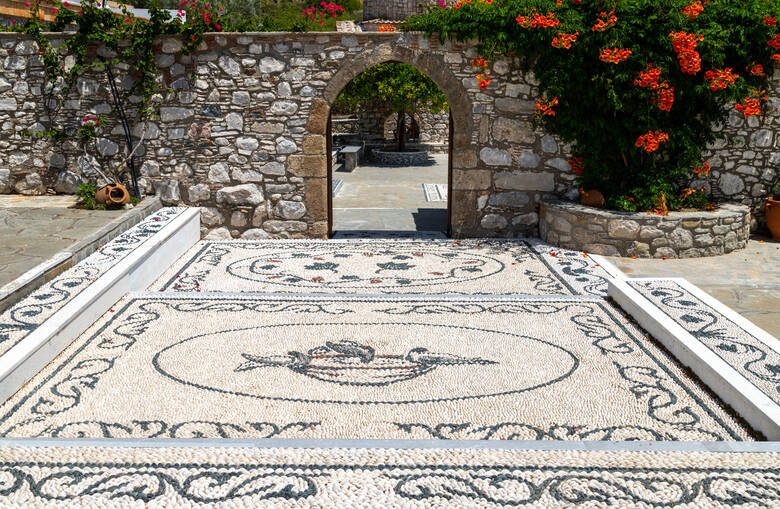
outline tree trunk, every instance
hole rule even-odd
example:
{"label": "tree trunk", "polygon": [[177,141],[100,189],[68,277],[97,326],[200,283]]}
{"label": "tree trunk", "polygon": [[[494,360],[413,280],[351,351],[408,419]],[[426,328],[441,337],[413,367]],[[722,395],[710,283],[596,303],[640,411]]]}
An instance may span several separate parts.
{"label": "tree trunk", "polygon": [[403,152],[405,148],[405,111],[402,110],[397,113],[397,126],[396,130],[397,136],[397,152]]}

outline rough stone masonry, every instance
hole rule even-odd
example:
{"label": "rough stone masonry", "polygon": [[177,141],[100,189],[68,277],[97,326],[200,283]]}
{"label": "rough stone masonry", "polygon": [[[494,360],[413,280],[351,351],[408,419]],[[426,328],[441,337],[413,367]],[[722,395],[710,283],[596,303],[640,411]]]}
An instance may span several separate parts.
{"label": "rough stone masonry", "polygon": [[[479,90],[470,61],[477,55],[472,44],[440,43],[419,34],[376,33],[249,33],[245,34],[207,34],[204,43],[188,56],[177,38],[160,39],[157,63],[168,92],[153,98],[160,117],[141,126],[135,106],[141,98],[131,95],[127,105],[136,141],[143,135],[143,146],[137,151],[143,192],[159,195],[164,204],[202,206],[203,234],[212,238],[325,237],[328,232],[326,132],[331,103],[346,83],[369,66],[388,61],[411,63],[432,78],[446,95],[453,115],[452,147],[452,235],[457,237],[538,235],[538,204],[543,197],[576,197],[575,175],[569,170],[567,148],[554,137],[530,128],[538,90],[532,75],[524,75],[510,58],[492,62],[493,83],[485,91]],[[48,138],[28,135],[48,129],[50,122],[42,100],[44,73],[36,44],[21,34],[0,33],[0,127],[0,193],[42,194],[48,189],[71,194],[85,178],[97,179],[96,163],[124,156],[126,146],[104,74],[99,73],[80,79],[58,117],[75,131],[84,114],[106,115],[96,149],[86,154],[72,137],[54,144]],[[724,128],[738,140],[736,144],[714,146],[708,157],[714,171],[706,183],[716,195],[754,206],[754,216],[762,217],[761,200],[780,163],[780,137],[777,111],[761,119],[732,119]],[[115,69],[117,84],[126,90],[134,83],[125,64]],[[779,107],[777,77],[770,92],[772,108]]]}

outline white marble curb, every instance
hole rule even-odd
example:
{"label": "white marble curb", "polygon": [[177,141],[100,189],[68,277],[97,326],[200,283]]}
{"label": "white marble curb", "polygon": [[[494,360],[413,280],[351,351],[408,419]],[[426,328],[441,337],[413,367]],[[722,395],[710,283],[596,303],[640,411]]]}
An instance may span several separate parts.
{"label": "white marble curb", "polygon": [[[608,281],[608,295],[631,316],[651,335],[659,341],[684,365],[689,367],[709,388],[729,405],[753,427],[761,432],[771,441],[780,441],[780,406],[760,390],[735,369],[630,286],[626,280],[611,277]],[[774,338],[683,279],[677,278],[648,278],[646,279],[672,281],[679,284],[703,300],[715,310],[725,315],[739,326],[765,342],[770,338]],[[777,345],[767,344],[777,350]]]}
{"label": "white marble curb", "polygon": [[183,212],[106,272],[46,320],[26,337],[0,357],[0,401],[5,401],[90,326],[125,294],[132,291],[144,290],[152,283],[175,261],[200,239],[200,208],[193,208]]}

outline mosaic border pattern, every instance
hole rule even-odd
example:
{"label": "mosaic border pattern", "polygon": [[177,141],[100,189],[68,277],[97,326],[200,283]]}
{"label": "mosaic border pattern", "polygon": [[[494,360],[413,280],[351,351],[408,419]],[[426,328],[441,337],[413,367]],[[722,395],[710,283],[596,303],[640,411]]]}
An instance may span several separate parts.
{"label": "mosaic border pattern", "polygon": [[164,208],[149,216],[111,241],[81,262],[46,284],[8,310],[0,316],[0,355],[5,353],[37,328],[46,320],[110,269],[119,261],[152,237],[187,209],[183,208]]}
{"label": "mosaic border pattern", "polygon": [[[433,243],[457,246],[465,250],[471,245],[498,248],[515,247],[519,246],[525,248],[513,258],[520,263],[528,257],[532,257],[541,262],[550,272],[538,273],[527,269],[526,274],[534,285],[534,289],[542,294],[551,295],[569,294],[605,297],[607,293],[607,278],[610,274],[585,253],[564,249],[556,248],[537,239],[474,239],[454,241],[450,240],[388,239],[362,239],[361,245],[372,246],[377,249],[388,243],[403,243],[410,246],[417,244],[429,246]],[[178,270],[181,276],[173,276],[158,288],[162,291],[173,291],[177,292],[200,291],[200,284],[233,248],[250,249],[252,245],[265,249],[273,245],[286,249],[307,250],[342,244],[354,245],[354,240],[296,241],[206,241],[198,251]],[[197,273],[186,274],[187,269],[197,263],[200,267]],[[407,288],[402,294],[415,295],[414,288]],[[470,295],[492,295],[488,292],[467,294]],[[447,292],[456,295],[465,295],[462,291]],[[399,294],[399,292],[381,291],[387,294]],[[317,293],[309,288],[306,293]]]}
{"label": "mosaic border pattern", "polygon": [[[711,466],[719,456],[733,456],[727,453],[674,454],[674,461],[650,454],[573,452],[534,453],[538,460],[528,453],[506,454],[496,451],[469,452],[474,460],[484,464],[462,464],[463,456],[442,449],[423,455],[416,451],[379,450],[373,463],[365,450],[343,452],[339,450],[276,450],[256,451],[195,449],[219,460],[192,459],[183,449],[148,449],[135,452],[133,460],[118,460],[129,455],[121,450],[86,448],[78,452],[85,457],[106,458],[101,461],[0,461],[0,500],[12,504],[38,504],[67,501],[108,506],[131,503],[163,503],[181,506],[241,503],[253,506],[277,506],[284,503],[331,506],[335,503],[390,506],[423,507],[439,504],[487,507],[590,507],[606,505],[640,507],[772,507],[780,503],[780,472],[774,467],[780,458],[774,453],[732,455],[742,460],[740,466],[719,467],[701,466],[701,459]],[[159,462],[159,457],[184,456],[183,462]],[[45,449],[32,450],[32,457],[45,455]],[[551,465],[536,465],[551,457]]]}
{"label": "mosaic border pattern", "polygon": [[[228,313],[252,311],[263,313],[285,312],[337,314],[350,314],[348,302],[377,303],[382,307],[374,311],[391,315],[427,315],[448,312],[471,314],[496,313],[509,316],[530,313],[550,314],[576,307],[583,309],[572,318],[573,323],[589,338],[599,354],[611,357],[618,374],[636,397],[646,399],[648,416],[657,421],[690,433],[699,433],[699,440],[743,440],[737,431],[703,401],[616,318],[603,301],[562,297],[559,301],[546,297],[517,300],[469,298],[438,300],[415,298],[329,296],[307,297],[283,296],[210,296],[206,294],[190,297],[160,294],[132,296],[87,340],[35,387],[30,386],[26,392],[0,419],[5,428],[0,436],[9,436],[29,424],[39,424],[52,416],[78,406],[82,399],[137,341],[138,336],[162,316],[160,306],[180,312],[202,312],[212,310]],[[498,423],[492,427],[469,430],[478,436],[461,436],[470,423],[441,423],[433,426],[414,423],[394,423],[398,430],[410,434],[423,432],[427,438],[447,439],[480,438],[479,434],[491,434],[490,438],[513,439],[534,439],[533,432],[545,439],[576,439],[580,438],[601,439],[681,440],[670,433],[647,433],[644,427],[619,425],[596,429],[587,426],[563,425],[550,430],[538,430],[521,423]],[[48,427],[36,436],[61,435],[65,427],[100,430],[101,436],[148,436],[148,432],[159,427],[170,429],[178,424],[159,421],[142,421],[126,423],[111,423],[96,421],[79,421]],[[679,408],[677,394],[664,383],[667,378],[697,403],[700,410],[719,425],[725,436],[701,427],[702,416],[688,406]],[[641,365],[630,365],[620,362],[620,355],[634,352],[635,348],[642,351],[649,361]],[[73,364],[74,359],[95,341],[98,348],[106,351],[104,359],[91,354],[87,360]],[[7,423],[18,410],[29,404],[33,416],[7,427]],[[599,308],[632,342],[623,340],[593,310]],[[126,311],[138,301],[138,311],[125,316]],[[46,392],[39,392],[55,378],[59,380]],[[207,426],[230,428],[223,423],[201,423]],[[104,332],[112,327],[115,338]],[[251,428],[254,423],[245,423]]]}
{"label": "mosaic border pattern", "polygon": [[743,328],[728,317],[714,309],[677,282],[670,280],[629,280],[627,282],[631,288],[655,305],[658,310],[670,318],[724,361],[735,369],[758,389],[776,403],[780,404],[780,353]]}

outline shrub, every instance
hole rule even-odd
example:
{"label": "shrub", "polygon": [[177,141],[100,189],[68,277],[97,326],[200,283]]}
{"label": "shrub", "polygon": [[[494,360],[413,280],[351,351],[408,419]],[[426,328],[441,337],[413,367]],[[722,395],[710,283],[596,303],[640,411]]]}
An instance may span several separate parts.
{"label": "shrub", "polygon": [[761,114],[766,108],[767,74],[774,72],[773,60],[780,60],[780,39],[776,25],[780,4],[772,0],[604,0],[466,0],[452,8],[433,7],[428,14],[412,17],[402,28],[460,40],[479,39],[479,52],[487,59],[498,54],[517,54],[525,70],[533,72],[539,84],[540,99],[535,123],[571,143],[573,154],[581,159],[576,171],[581,187],[600,190],[607,198],[608,206],[623,210],[655,210],[662,197],[670,207],[680,206],[679,193],[701,167],[702,150],[721,135],[712,131],[712,125],[725,121],[734,102],[738,111],[746,116]]}

